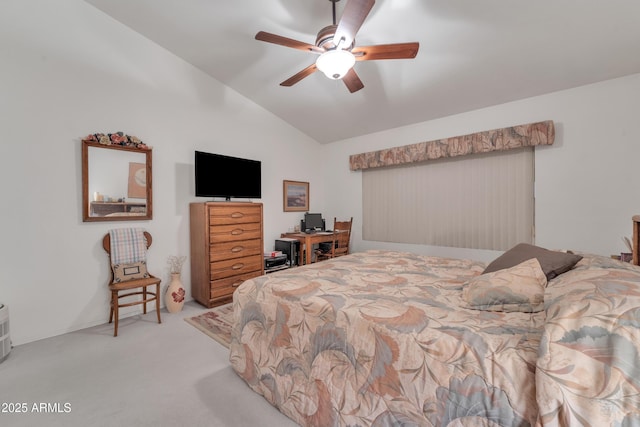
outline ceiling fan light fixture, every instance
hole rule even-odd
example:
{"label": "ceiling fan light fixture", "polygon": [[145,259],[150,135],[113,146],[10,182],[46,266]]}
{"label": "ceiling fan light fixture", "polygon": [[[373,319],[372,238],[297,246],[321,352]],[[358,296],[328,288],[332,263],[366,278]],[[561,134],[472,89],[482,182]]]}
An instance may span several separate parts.
{"label": "ceiling fan light fixture", "polygon": [[325,74],[328,78],[336,80],[343,78],[355,64],[355,58],[353,54],[347,50],[337,49],[330,50],[320,55],[316,61],[316,67]]}

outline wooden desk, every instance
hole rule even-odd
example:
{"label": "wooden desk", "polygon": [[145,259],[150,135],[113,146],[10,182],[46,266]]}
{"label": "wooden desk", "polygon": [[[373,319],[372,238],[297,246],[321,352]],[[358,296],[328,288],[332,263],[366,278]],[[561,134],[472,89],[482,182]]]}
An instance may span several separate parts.
{"label": "wooden desk", "polygon": [[[280,237],[296,239],[301,242],[301,246],[303,243],[305,248],[301,247],[299,253],[299,265],[303,265],[303,251],[306,251],[306,260],[305,264],[311,264],[312,258],[312,248],[313,244],[316,244],[334,241],[334,232],[318,232],[310,234],[299,232],[301,233],[282,233]],[[339,233],[343,231],[339,230],[336,232]]]}

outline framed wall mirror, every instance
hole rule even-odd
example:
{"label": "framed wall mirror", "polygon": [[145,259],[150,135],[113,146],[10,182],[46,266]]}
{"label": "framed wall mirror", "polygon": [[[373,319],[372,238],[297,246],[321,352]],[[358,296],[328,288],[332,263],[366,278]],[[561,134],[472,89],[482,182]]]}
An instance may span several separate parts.
{"label": "framed wall mirror", "polygon": [[83,222],[100,221],[115,221],[152,220],[152,148],[142,148],[114,145],[106,145],[82,140],[82,166]]}

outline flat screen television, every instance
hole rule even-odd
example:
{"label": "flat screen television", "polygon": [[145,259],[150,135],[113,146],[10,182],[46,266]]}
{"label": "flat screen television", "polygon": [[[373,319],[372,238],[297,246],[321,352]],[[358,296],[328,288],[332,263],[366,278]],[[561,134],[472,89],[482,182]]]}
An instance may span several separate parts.
{"label": "flat screen television", "polygon": [[211,153],[195,151],[195,196],[200,197],[223,197],[227,200],[234,198],[261,198],[261,161],[234,157]]}

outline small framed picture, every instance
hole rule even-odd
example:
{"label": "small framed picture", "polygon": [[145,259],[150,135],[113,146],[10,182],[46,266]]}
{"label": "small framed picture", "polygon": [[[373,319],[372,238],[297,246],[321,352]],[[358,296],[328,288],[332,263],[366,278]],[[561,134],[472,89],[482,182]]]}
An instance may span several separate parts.
{"label": "small framed picture", "polygon": [[305,212],[309,210],[309,182],[290,181],[284,180],[283,183],[283,208],[285,212]]}
{"label": "small framed picture", "polygon": [[142,163],[137,163],[129,162],[129,172],[128,187],[127,198],[140,198],[142,199],[146,198],[147,191],[146,184],[146,164]]}

